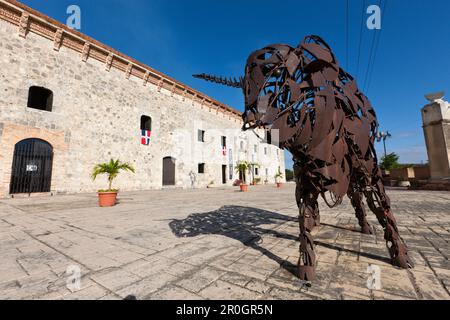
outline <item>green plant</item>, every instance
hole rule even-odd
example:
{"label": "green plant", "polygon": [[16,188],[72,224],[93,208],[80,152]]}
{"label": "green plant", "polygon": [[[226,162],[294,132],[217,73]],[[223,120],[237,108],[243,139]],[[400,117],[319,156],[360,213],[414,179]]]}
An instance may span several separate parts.
{"label": "green plant", "polygon": [[278,183],[279,179],[282,179],[283,177],[283,175],[280,170],[275,174],[275,178]]}
{"label": "green plant", "polygon": [[286,180],[290,181],[293,180],[294,180],[294,172],[292,170],[288,169],[285,170]]}
{"label": "green plant", "polygon": [[113,181],[121,171],[130,171],[134,173],[135,171],[132,165],[128,163],[124,163],[117,159],[117,160],[112,159],[108,162],[102,163],[95,165],[91,174],[92,181],[96,179],[98,175],[102,174],[106,174],[108,179],[109,187],[107,190],[98,190],[101,192],[113,191],[117,191],[116,189],[112,189],[112,183]]}
{"label": "green plant", "polygon": [[399,167],[399,162],[398,164],[399,157],[398,155],[394,153],[391,153],[384,156],[383,157],[382,156],[380,165],[381,169],[388,170],[390,170],[395,169]]}
{"label": "green plant", "polygon": [[252,180],[255,184],[255,168],[260,168],[261,165],[260,164],[255,162],[251,162],[250,164],[249,162],[249,170],[251,174],[252,178]]}
{"label": "green plant", "polygon": [[246,172],[249,171],[250,167],[250,164],[246,161],[240,161],[236,164],[236,168],[235,169],[237,173],[242,173],[243,177],[243,184],[247,183],[246,182]]}

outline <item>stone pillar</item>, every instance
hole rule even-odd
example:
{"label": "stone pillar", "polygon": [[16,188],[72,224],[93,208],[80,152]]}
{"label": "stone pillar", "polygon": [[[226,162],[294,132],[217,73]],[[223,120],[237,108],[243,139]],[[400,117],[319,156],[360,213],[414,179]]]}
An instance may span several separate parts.
{"label": "stone pillar", "polygon": [[450,103],[443,100],[444,92],[430,94],[425,96],[430,103],[423,107],[421,111],[422,112],[423,126],[429,162],[431,179],[435,180],[440,179],[450,179]]}

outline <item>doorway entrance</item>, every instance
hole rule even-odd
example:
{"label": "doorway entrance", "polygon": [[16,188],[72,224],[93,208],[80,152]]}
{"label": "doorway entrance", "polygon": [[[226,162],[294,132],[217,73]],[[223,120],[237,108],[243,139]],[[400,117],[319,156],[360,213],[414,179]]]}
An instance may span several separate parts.
{"label": "doorway entrance", "polygon": [[175,159],[171,157],[166,157],[164,158],[163,159],[163,186],[171,186],[175,185]]}
{"label": "doorway entrance", "polygon": [[226,184],[227,182],[227,176],[226,171],[227,167],[226,165],[222,165],[222,184]]}
{"label": "doorway entrance", "polygon": [[31,138],[33,139],[26,139],[19,142],[15,145],[12,168],[10,187],[10,194],[31,193],[50,192],[51,186],[52,167],[53,157],[53,147],[46,141],[39,139]]}

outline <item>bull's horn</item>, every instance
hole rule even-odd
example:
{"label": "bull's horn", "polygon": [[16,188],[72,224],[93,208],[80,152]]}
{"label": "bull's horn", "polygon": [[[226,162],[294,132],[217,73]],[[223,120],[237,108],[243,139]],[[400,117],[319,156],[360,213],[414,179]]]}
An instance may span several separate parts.
{"label": "bull's horn", "polygon": [[236,79],[219,77],[203,73],[201,74],[197,74],[193,75],[193,77],[205,80],[211,82],[220,84],[235,88],[243,88],[243,79],[240,77],[238,82]]}

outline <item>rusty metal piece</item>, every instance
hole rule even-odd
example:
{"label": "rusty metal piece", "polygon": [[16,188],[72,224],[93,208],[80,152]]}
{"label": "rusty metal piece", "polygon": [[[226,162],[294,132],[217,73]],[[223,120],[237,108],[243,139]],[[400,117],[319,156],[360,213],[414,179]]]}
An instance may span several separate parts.
{"label": "rusty metal piece", "polygon": [[[378,125],[375,111],[367,98],[359,89],[355,79],[342,69],[328,44],[317,35],[306,36],[297,47],[281,44],[270,45],[254,52],[248,58],[245,70],[245,77],[238,82],[219,77],[202,74],[195,77],[217,83],[242,89],[245,97],[244,125],[242,129],[266,128],[279,131],[279,146],[292,152],[297,187],[296,198],[299,208],[300,246],[300,256],[298,268],[300,279],[312,280],[314,276],[315,259],[314,246],[311,232],[319,220],[317,197],[321,195],[330,207],[340,204],[345,194],[350,198],[363,233],[371,233],[371,228],[367,221],[362,201],[362,194],[366,197],[369,207],[384,229],[386,242],[393,264],[405,268],[412,267],[412,263],[407,254],[406,246],[399,235],[388,197],[385,192],[374,146],[378,130]],[[327,192],[331,197],[331,204],[326,196]]]}

